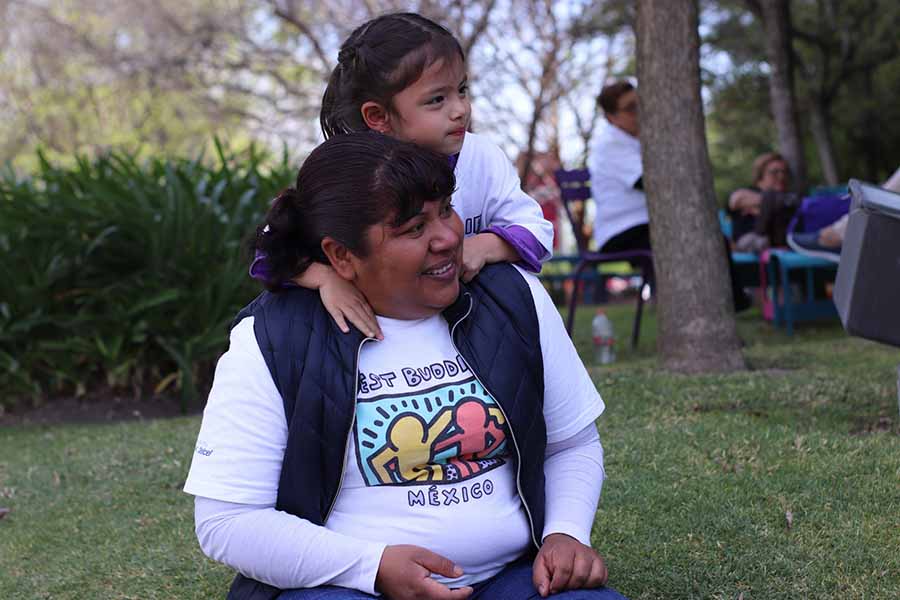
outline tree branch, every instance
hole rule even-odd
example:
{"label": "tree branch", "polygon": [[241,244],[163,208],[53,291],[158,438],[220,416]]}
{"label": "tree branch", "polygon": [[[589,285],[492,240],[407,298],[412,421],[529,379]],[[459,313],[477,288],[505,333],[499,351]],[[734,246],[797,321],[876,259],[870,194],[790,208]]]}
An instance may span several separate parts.
{"label": "tree branch", "polygon": [[292,10],[289,12],[282,9],[278,4],[277,0],[270,0],[270,4],[273,9],[273,14],[294,27],[305,36],[310,43],[316,56],[325,68],[332,63],[317,38],[312,32],[311,28],[295,14]]}

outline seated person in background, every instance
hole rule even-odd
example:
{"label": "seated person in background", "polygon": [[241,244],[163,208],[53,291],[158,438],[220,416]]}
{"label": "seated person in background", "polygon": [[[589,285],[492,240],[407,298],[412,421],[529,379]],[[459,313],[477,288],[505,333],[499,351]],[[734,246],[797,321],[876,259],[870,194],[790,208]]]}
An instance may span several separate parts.
{"label": "seated person in background", "polygon": [[786,235],[790,221],[800,204],[800,200],[797,195],[789,191],[790,173],[786,160],[778,153],[771,152],[758,156],[753,163],[753,186],[749,188],[741,188],[732,193],[728,201],[728,210],[732,220],[732,237],[735,251],[758,253],[772,246],[787,246]]}
{"label": "seated person in background", "polygon": [[[592,196],[597,207],[593,235],[599,251],[609,253],[636,250],[651,250],[649,216],[643,182],[643,172],[639,134],[638,98],[637,91],[629,81],[620,81],[604,86],[597,100],[608,122],[607,127],[602,127],[592,142],[588,162],[590,172]],[[741,287],[735,271],[730,252],[726,251],[735,310],[740,311],[749,308],[751,300]],[[727,239],[722,244],[727,247]]]}
{"label": "seated person in background", "polygon": [[807,232],[794,232],[788,235],[787,241],[790,248],[796,252],[809,256],[822,258],[836,262],[840,262],[840,255],[849,215],[845,214],[835,222],[828,226],[817,231]]}
{"label": "seated person in background", "polygon": [[[340,600],[427,598],[437,600],[553,597],[562,600],[624,600],[607,582],[605,562],[590,546],[590,534],[604,476],[603,453],[595,423],[605,406],[565,331],[560,315],[537,278],[510,264],[487,265],[469,284],[462,283],[463,224],[450,203],[456,180],[445,156],[376,132],[334,136],[309,154],[295,183],[274,202],[256,240],[270,262],[269,289],[241,311],[231,332],[230,347],[217,366],[185,490],[195,496],[195,528],[203,552],[239,571],[228,597],[245,599]],[[385,334],[382,342],[355,329],[344,335],[323,306],[318,291],[280,285],[314,263],[326,264],[363,294]]]}
{"label": "seated person in background", "polygon": [[601,128],[592,142],[588,162],[590,172],[592,194],[596,204],[596,211],[593,235],[600,252],[615,252],[640,249],[650,250],[649,221],[646,198],[643,190],[641,148],[639,138],[638,99],[636,89],[629,81],[620,81],[608,85],[603,88],[597,100],[608,122],[607,126]]}
{"label": "seated person in background", "polygon": [[[840,255],[849,217],[850,216],[846,214],[832,224],[817,231],[803,233],[795,232],[788,236],[788,244],[796,252],[810,256],[815,256],[836,262],[840,262]],[[895,172],[882,186],[885,189],[900,194],[900,167]]]}

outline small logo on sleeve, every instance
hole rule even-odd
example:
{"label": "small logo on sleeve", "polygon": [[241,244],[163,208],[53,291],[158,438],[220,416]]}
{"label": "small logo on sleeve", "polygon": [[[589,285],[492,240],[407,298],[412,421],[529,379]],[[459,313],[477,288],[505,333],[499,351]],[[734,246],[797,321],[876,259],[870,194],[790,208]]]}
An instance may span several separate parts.
{"label": "small logo on sleeve", "polygon": [[206,457],[210,456],[213,452],[213,448],[208,444],[202,440],[198,440],[196,447],[196,453]]}

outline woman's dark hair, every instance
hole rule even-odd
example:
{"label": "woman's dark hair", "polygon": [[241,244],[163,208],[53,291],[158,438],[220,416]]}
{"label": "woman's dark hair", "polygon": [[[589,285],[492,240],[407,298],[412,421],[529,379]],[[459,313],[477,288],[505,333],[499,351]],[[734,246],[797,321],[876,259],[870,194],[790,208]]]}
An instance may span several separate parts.
{"label": "woman's dark hair", "polygon": [[605,114],[615,114],[618,110],[618,101],[621,96],[635,88],[630,82],[623,80],[604,86],[596,101],[601,107]]}
{"label": "woman's dark hair", "polygon": [[323,97],[320,118],[321,128],[326,139],[339,134],[363,131],[368,129],[360,110],[365,102],[374,101],[391,111],[393,97],[418,79],[427,67],[442,59],[449,65],[452,61],[465,60],[462,48],[451,32],[434,22],[416,13],[396,13],[381,16],[367,22],[353,31],[341,47],[337,65],[332,72]]}
{"label": "woman's dark hair", "polygon": [[333,238],[359,257],[367,256],[370,249],[366,242],[366,229],[389,218],[394,226],[399,225],[420,212],[425,202],[449,197],[455,189],[455,177],[446,156],[377,132],[364,132],[333,137],[314,149],[300,168],[295,186],[282,191],[270,207],[265,224],[257,229],[256,250],[265,254],[268,268],[265,284],[270,291],[282,290],[282,284],[304,272],[312,262],[329,263],[321,248],[324,237]]}

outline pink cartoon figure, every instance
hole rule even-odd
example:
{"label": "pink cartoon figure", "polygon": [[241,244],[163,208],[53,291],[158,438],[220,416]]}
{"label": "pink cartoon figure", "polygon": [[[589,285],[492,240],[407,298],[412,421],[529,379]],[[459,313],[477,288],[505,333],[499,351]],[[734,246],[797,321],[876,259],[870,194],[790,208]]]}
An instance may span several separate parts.
{"label": "pink cartoon figure", "polygon": [[456,448],[456,455],[447,462],[457,468],[461,478],[469,477],[480,471],[482,467],[477,461],[487,457],[505,441],[506,435],[503,426],[505,422],[501,411],[496,407],[489,408],[480,401],[472,399],[461,402],[453,409],[453,433],[435,443],[434,450],[436,454],[450,448]]}

